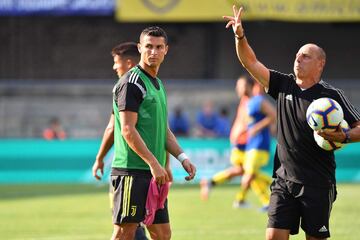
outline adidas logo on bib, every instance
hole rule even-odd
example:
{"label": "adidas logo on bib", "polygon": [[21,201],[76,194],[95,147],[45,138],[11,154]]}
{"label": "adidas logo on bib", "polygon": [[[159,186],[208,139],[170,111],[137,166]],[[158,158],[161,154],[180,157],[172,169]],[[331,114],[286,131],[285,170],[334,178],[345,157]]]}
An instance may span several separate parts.
{"label": "adidas logo on bib", "polygon": [[290,94],[289,94],[285,96],[285,99],[291,101],[293,101],[293,96]]}
{"label": "adidas logo on bib", "polygon": [[320,228],[319,231],[320,232],[327,232],[328,231],[326,227],[324,226]]}

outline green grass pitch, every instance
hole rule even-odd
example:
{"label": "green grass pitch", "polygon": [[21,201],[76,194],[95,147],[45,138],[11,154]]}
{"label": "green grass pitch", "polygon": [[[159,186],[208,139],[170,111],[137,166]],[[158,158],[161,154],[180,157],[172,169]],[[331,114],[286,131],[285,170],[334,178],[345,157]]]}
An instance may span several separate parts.
{"label": "green grass pitch", "polygon": [[[83,185],[72,185],[0,185],[0,239],[29,240],[98,240],[109,239],[112,231],[107,186]],[[264,239],[267,215],[258,211],[259,204],[253,193],[248,194],[253,207],[249,209],[232,209],[232,202],[237,188],[234,184],[217,187],[212,193],[208,202],[200,202],[198,186],[187,186],[174,185],[170,192],[169,199],[170,215],[174,240],[209,240],[216,239],[227,240],[238,239],[251,240]],[[358,240],[360,235],[360,185],[352,184],[343,184],[338,186],[338,198],[334,205],[331,221],[332,239],[341,240]],[[290,238],[297,240],[304,239],[303,232]]]}

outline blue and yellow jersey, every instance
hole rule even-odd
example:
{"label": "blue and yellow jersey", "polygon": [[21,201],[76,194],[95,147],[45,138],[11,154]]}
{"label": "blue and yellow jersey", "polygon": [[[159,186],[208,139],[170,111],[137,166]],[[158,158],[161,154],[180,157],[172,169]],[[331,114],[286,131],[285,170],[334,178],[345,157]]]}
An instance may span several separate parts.
{"label": "blue and yellow jersey", "polygon": [[[262,103],[265,99],[266,98],[262,95],[257,95],[249,99],[248,106],[247,111],[248,109],[248,118],[249,116],[248,125],[248,131],[252,131],[251,130],[254,126],[254,125],[266,117],[261,111],[261,107]],[[248,141],[246,147],[246,151],[252,150],[253,149],[269,151],[270,147],[270,132],[269,127],[267,127],[262,129],[259,133],[254,136],[248,136]]]}

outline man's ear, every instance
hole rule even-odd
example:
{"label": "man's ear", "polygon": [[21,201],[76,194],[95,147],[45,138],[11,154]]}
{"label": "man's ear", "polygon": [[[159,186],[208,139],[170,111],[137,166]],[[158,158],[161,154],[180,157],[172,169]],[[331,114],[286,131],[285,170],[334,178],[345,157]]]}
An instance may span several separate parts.
{"label": "man's ear", "polygon": [[139,42],[137,45],[138,51],[141,55],[141,44]]}
{"label": "man's ear", "polygon": [[127,68],[129,69],[133,68],[131,67],[134,66],[133,61],[131,59],[127,59],[126,62]]}
{"label": "man's ear", "polygon": [[166,55],[169,49],[169,46],[167,44],[165,47],[165,55]]}
{"label": "man's ear", "polygon": [[320,59],[319,64],[318,65],[321,70],[323,70],[325,66],[326,62],[325,59]]}

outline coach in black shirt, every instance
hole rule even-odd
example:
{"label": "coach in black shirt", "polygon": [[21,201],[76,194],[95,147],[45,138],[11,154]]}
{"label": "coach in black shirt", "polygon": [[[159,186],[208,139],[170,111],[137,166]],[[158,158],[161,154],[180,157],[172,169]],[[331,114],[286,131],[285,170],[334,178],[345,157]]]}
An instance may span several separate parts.
{"label": "coach in black shirt", "polygon": [[346,133],[339,127],[334,133],[317,132],[326,139],[338,142],[355,142],[360,141],[360,114],[344,95],[342,91],[333,87],[322,80],[321,76],[326,60],[326,55],[323,49],[314,44],[306,44],[299,49],[294,62],[294,75],[281,73],[276,71],[270,70],[257,60],[255,53],[248,44],[241,22],[241,16],[242,8],[238,9],[233,6],[234,16],[223,16],[228,22],[226,27],[232,27],[235,34],[236,50],[239,60],[251,75],[267,90],[268,94],[277,101],[277,145],[275,157],[274,172],[275,180],[271,187],[272,191],[268,213],[269,219],[266,234],[266,240],[288,240],[290,234],[297,234],[300,226],[305,231],[307,240],[325,239],[330,237],[329,226],[330,212],[336,197],[335,162],[333,152],[321,149],[316,143],[313,136],[313,131],[308,125],[306,119],[306,110],[313,100],[323,97],[328,97],[336,100],[344,110],[344,118],[352,128]]}

